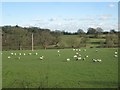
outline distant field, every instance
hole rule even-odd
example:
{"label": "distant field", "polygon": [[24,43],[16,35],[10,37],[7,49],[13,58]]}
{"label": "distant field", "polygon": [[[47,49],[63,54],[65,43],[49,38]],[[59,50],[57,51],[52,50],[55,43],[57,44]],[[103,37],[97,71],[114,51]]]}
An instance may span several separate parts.
{"label": "distant field", "polygon": [[[80,52],[82,59],[78,61],[76,61],[73,57],[76,52],[71,49],[61,49],[60,52],[60,56],[58,56],[58,54],[57,49],[46,50],[30,51],[3,51],[2,55],[3,65],[2,71],[3,70],[2,74],[3,84],[3,88],[117,88],[118,84],[118,58],[114,57],[114,53],[116,49],[111,49],[105,48],[103,49],[99,48],[97,53],[95,48],[88,49],[87,48],[85,52],[83,48],[82,48]],[[92,58],[93,59],[97,59],[98,58],[102,60],[102,62],[93,62]],[[44,60],[40,60],[39,57],[43,55],[44,56]],[[84,60],[83,59],[86,55],[90,56]],[[11,55],[11,53],[15,53],[18,55]],[[70,58],[70,61],[66,61],[67,58]],[[31,54],[33,55],[28,55],[29,52],[33,53]],[[38,55],[34,55],[37,51]],[[19,61],[18,57],[22,58]],[[22,53],[20,57],[19,53]],[[26,54],[25,56],[22,54],[24,53]],[[10,56],[9,60],[8,56]]]}

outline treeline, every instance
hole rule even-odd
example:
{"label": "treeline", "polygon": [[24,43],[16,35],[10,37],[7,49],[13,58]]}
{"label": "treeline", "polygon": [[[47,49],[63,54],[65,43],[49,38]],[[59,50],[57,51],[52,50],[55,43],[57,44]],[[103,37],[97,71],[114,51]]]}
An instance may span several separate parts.
{"label": "treeline", "polygon": [[[110,30],[110,32],[102,32],[104,31],[100,28],[95,28],[97,29],[92,28],[88,28],[87,34],[81,29],[80,28],[77,32],[73,33],[63,31],[55,30],[57,31],[52,31],[49,29],[42,29],[38,27],[21,27],[17,25],[15,26],[3,26],[2,29],[2,49],[5,50],[29,50],[33,47],[31,47],[32,43],[32,35],[33,33],[34,41],[34,49],[38,49],[42,48],[46,49],[47,48],[65,48],[65,46],[63,40],[61,38],[62,36],[67,35],[78,35],[79,39],[77,41],[75,38],[71,38],[70,42],[68,42],[69,44],[68,48],[69,47],[75,48],[76,47],[85,47],[87,46],[87,42],[89,39],[90,38],[105,38],[106,40],[104,44],[103,43],[103,47],[118,47],[118,36],[119,32],[117,32],[114,30]],[[77,43],[79,44],[76,44]]]}

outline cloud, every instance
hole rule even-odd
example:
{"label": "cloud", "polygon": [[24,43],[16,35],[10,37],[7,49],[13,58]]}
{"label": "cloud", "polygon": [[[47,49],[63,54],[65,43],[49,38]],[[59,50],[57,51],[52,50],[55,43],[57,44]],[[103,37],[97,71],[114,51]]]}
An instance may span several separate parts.
{"label": "cloud", "polygon": [[110,14],[105,14],[98,16],[100,18],[97,20],[108,20],[112,18],[112,15]]}
{"label": "cloud", "polygon": [[107,5],[111,8],[116,7],[114,6],[116,5],[112,4]]}

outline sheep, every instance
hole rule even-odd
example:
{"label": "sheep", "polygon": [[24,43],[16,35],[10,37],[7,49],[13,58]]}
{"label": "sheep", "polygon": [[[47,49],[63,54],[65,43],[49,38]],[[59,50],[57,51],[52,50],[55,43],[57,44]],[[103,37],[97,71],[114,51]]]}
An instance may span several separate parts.
{"label": "sheep", "polygon": [[70,61],[69,57],[68,59],[67,57],[67,61]]}
{"label": "sheep", "polygon": [[79,57],[75,60],[81,60],[81,57]]}
{"label": "sheep", "polygon": [[77,55],[72,56],[75,58],[77,58]]}
{"label": "sheep", "polygon": [[75,51],[75,49],[72,50]]}
{"label": "sheep", "polygon": [[76,52],[76,56],[77,55],[80,53]]}
{"label": "sheep", "polygon": [[16,56],[16,53],[15,54]]}
{"label": "sheep", "polygon": [[115,55],[113,56],[117,57],[119,56]]}
{"label": "sheep", "polygon": [[13,53],[10,54],[13,55]]}
{"label": "sheep", "polygon": [[40,58],[39,56],[40,60],[43,60],[44,56],[40,56]]}
{"label": "sheep", "polygon": [[75,50],[78,51],[78,49]]}
{"label": "sheep", "polygon": [[20,59],[20,57],[17,58]]}
{"label": "sheep", "polygon": [[116,54],[118,54],[117,50],[115,53]]}
{"label": "sheep", "polygon": [[23,55],[25,56],[27,54],[24,53]]}
{"label": "sheep", "polygon": [[95,51],[98,52],[98,50]]}
{"label": "sheep", "polygon": [[86,58],[83,58],[84,61]]}
{"label": "sheep", "polygon": [[35,53],[35,55],[38,55],[38,53]]}
{"label": "sheep", "polygon": [[21,53],[18,54],[21,55]]}
{"label": "sheep", "polygon": [[86,49],[83,50],[86,51]]}
{"label": "sheep", "polygon": [[57,55],[60,56],[60,54]]}
{"label": "sheep", "polygon": [[57,52],[59,53],[61,51],[58,50]]}
{"label": "sheep", "polygon": [[77,55],[80,56],[81,56],[81,54]]}
{"label": "sheep", "polygon": [[31,55],[31,53],[28,54]]}
{"label": "sheep", "polygon": [[2,56],[2,53],[1,54]]}
{"label": "sheep", "polygon": [[8,56],[8,60],[9,59],[12,57]]}
{"label": "sheep", "polygon": [[81,49],[78,50],[81,51]]}
{"label": "sheep", "polygon": [[101,59],[97,59],[98,63],[99,62],[103,61]]}
{"label": "sheep", "polygon": [[89,55],[85,56],[88,57],[88,56]]}
{"label": "sheep", "polygon": [[93,62],[97,62],[97,60],[95,59],[93,59]]}

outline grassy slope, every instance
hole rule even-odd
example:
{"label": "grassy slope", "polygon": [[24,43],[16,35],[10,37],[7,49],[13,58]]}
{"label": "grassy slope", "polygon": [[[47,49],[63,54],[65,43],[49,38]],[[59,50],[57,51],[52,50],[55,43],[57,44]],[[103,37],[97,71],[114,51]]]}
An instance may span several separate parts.
{"label": "grassy slope", "polygon": [[[84,88],[89,87],[87,88],[100,87],[117,87],[118,73],[118,63],[117,58],[114,57],[114,53],[115,49],[98,49],[98,51],[96,54],[95,49],[87,49],[87,51],[85,52],[81,51],[82,59],[85,55],[89,55],[89,57],[84,61],[76,61],[71,57],[73,56],[75,52],[70,49],[64,49],[62,50],[61,51],[61,55],[59,58],[57,55],[57,50],[44,50],[34,51],[34,53],[37,52],[40,54],[37,56],[34,55],[30,56],[23,56],[20,61],[16,58],[19,56],[12,56],[11,59],[8,59],[7,56],[10,55],[10,52],[3,52],[3,87],[9,87],[7,88],[14,87],[33,87],[37,88],[40,87],[40,88],[44,87],[48,87],[50,88],[54,87],[66,88],[64,87],[75,88],[73,87],[80,88]],[[92,58],[101,58],[103,62],[99,63],[94,63],[92,62]],[[45,60],[44,61],[40,61],[39,58],[40,55],[44,55],[45,56]],[[13,52],[23,52],[27,53],[31,51],[10,51]],[[70,58],[71,60],[70,62],[66,62],[66,58]]]}
{"label": "grassy slope", "polygon": [[[87,42],[87,47],[93,47],[100,46],[100,42],[104,43],[105,41],[105,39],[101,38],[102,39],[96,38],[89,38]],[[71,40],[71,38],[74,38],[78,40],[79,42],[80,38],[78,35],[64,35],[61,37],[61,41],[66,45],[64,46],[69,46],[69,43],[66,41]]]}

